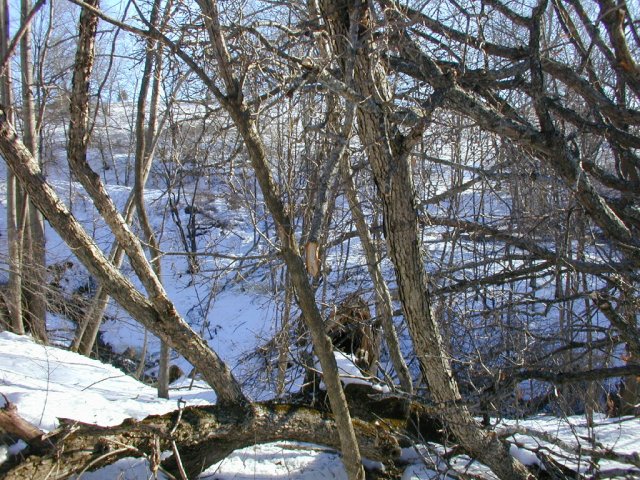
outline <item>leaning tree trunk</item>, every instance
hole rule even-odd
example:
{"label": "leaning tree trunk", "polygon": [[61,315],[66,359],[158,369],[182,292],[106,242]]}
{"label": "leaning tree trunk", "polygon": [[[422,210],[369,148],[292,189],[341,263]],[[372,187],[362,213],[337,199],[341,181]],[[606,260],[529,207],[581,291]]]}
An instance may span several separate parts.
{"label": "leaning tree trunk", "polygon": [[[361,143],[365,146],[383,208],[384,230],[390,256],[395,268],[399,294],[404,313],[424,377],[427,381],[432,398],[441,407],[446,424],[467,451],[474,457],[485,463],[503,479],[529,478],[529,474],[525,467],[509,455],[508,449],[499,441],[483,432],[468,410],[464,405],[451,369],[438,325],[432,315],[427,278],[420,249],[417,210],[409,160],[413,146],[420,139],[425,123],[403,136],[395,125],[389,107],[393,101],[385,70],[377,54],[373,37],[373,15],[367,2],[339,0],[322,0],[321,5],[323,14],[331,35],[337,58],[345,58],[352,49],[356,48],[355,91],[368,102],[358,104],[358,121]],[[349,28],[348,20],[356,9],[361,9],[359,37],[356,43],[347,43]]]}
{"label": "leaning tree trunk", "polygon": [[[216,392],[219,402],[230,404],[247,404],[247,400],[238,383],[227,366],[213,350],[189,326],[179,314],[166,295],[150,299],[145,298],[135,287],[104,255],[96,246],[94,240],[90,237],[57,196],[55,192],[42,176],[37,163],[28,150],[18,139],[15,130],[7,123],[4,110],[0,110],[0,152],[9,166],[31,197],[33,202],[68,246],[96,279],[101,282],[109,294],[134,318],[180,353],[201,372],[205,380]],[[120,241],[132,242],[130,233],[118,231],[117,236]],[[138,242],[137,248],[141,249]]]}
{"label": "leaning tree trunk", "polygon": [[[90,355],[98,333],[109,299],[109,294],[100,284],[93,298],[89,309],[79,325],[72,345],[72,349],[84,355]],[[158,134],[162,129],[168,117],[169,108],[167,108],[155,132],[148,128],[145,142],[147,151],[145,167],[142,184],[146,183],[158,138]],[[112,244],[109,258],[116,268],[120,268],[124,257],[124,251],[117,241]],[[135,192],[131,191],[124,208],[123,215],[125,223],[130,224],[135,212]],[[158,95],[160,90],[159,76],[155,76],[152,97]],[[173,103],[178,89],[176,88],[169,103]],[[157,56],[161,57],[161,47],[159,44]],[[177,84],[183,83],[181,78]],[[159,103],[152,99],[152,103]]]}
{"label": "leaning tree trunk", "polygon": [[211,44],[211,50],[217,62],[219,76],[224,83],[226,94],[224,94],[213,85],[209,85],[210,89],[228,112],[243,139],[266,205],[276,224],[282,256],[287,266],[302,314],[309,329],[314,349],[320,363],[332,410],[335,416],[345,468],[348,476],[351,480],[364,480],[364,473],[357,441],[340,378],[331,342],[325,331],[324,323],[298,247],[293,220],[290,214],[286,212],[270,170],[265,147],[258,131],[253,113],[244,100],[244,94],[241,89],[242,82],[235,75],[231,60],[221,28],[217,2],[213,0],[199,0],[198,3],[202,11]]}
{"label": "leaning tree trunk", "polygon": [[[129,307],[136,307],[137,314],[133,316],[164,341],[171,345],[197,368],[217,393],[220,402],[245,405],[247,401],[238,383],[227,366],[189,326],[180,316],[146,258],[140,241],[132,232],[109,197],[97,174],[91,170],[86,161],[89,81],[95,53],[94,48],[98,19],[90,9],[83,7],[80,19],[80,35],[74,71],[71,107],[71,119],[69,133],[69,162],[75,174],[91,197],[97,209],[105,220],[117,240],[127,254],[133,269],[147,291],[155,319],[149,318],[149,312],[139,311],[141,297],[132,285],[132,292],[119,292],[105,273],[105,269],[114,272],[113,264],[104,265],[105,259],[101,251],[84,259],[85,266],[100,273],[99,280],[109,282],[108,291],[125,308],[121,300],[127,300],[127,294],[136,296],[135,306],[128,301]],[[10,141],[10,133],[6,133],[8,137],[4,145],[14,158],[25,157],[18,144]],[[83,233],[76,230],[71,234],[66,234],[63,238],[74,243],[84,242]],[[42,199],[41,208],[52,208],[50,195]],[[24,175],[30,177],[31,187],[35,183],[30,172],[20,171]],[[124,279],[119,271],[117,281]],[[102,268],[98,269],[96,263],[100,264]]]}

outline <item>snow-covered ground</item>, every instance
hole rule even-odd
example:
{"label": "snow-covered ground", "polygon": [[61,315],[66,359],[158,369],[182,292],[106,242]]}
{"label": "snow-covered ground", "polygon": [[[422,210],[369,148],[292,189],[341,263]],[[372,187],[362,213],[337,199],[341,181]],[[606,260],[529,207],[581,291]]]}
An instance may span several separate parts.
{"label": "snow-covered ground", "polygon": [[[157,399],[154,389],[135,380],[113,367],[58,348],[39,345],[28,338],[5,332],[0,334],[0,393],[17,406],[20,416],[48,432],[57,426],[59,417],[105,426],[117,425],[127,418],[141,419],[150,414],[158,414],[178,409],[178,398],[190,405],[207,405],[215,399],[213,392],[199,384],[188,390],[179,380],[168,400]],[[584,453],[587,449],[631,455],[640,452],[640,419],[615,420],[597,417],[594,428],[588,428],[584,417],[559,418],[546,416],[520,421],[505,421],[501,429],[518,428],[531,434],[517,433],[512,453],[527,463],[535,462],[535,450],[553,453],[558,460],[580,470],[588,477],[594,473],[594,457]],[[347,478],[337,453],[321,446],[288,442],[277,442],[238,450],[226,459],[203,472],[199,478],[220,479],[264,479],[285,478],[311,480]],[[402,479],[451,478],[446,473],[463,472],[482,478],[494,478],[487,468],[465,456],[455,456],[445,462],[445,446],[430,444],[403,450],[403,460],[408,463]],[[82,479],[103,480],[147,480],[151,475],[146,460],[129,458],[94,472],[82,474]],[[602,472],[633,471],[630,465],[603,459],[596,462]],[[544,436],[560,439],[565,445],[565,450],[550,443]],[[0,453],[15,452],[21,448],[21,444],[4,447]],[[567,448],[578,450],[578,444],[583,448],[582,454],[568,455]],[[634,478],[640,470],[634,472],[617,478]],[[159,478],[166,478],[160,471]]]}
{"label": "snow-covered ground", "polygon": [[[215,393],[198,383],[192,388],[173,388],[168,400],[158,399],[155,389],[137,381],[116,368],[58,348],[39,345],[28,338],[5,332],[0,334],[0,394],[17,406],[20,416],[45,431],[50,431],[58,425],[58,417],[104,426],[117,425],[127,418],[141,419],[152,414],[162,414],[178,408],[178,399],[189,405],[206,405],[215,400]],[[344,471],[336,452],[317,446],[282,442],[237,451],[223,462],[209,468],[201,477],[225,479],[291,477],[305,479],[344,478]],[[83,479],[108,480],[119,478],[133,480],[149,479],[148,463],[142,459],[125,459],[101,470],[83,475]],[[9,446],[10,452],[19,449],[19,445]],[[3,447],[2,453],[6,454],[7,447]],[[4,397],[0,403],[4,407]]]}

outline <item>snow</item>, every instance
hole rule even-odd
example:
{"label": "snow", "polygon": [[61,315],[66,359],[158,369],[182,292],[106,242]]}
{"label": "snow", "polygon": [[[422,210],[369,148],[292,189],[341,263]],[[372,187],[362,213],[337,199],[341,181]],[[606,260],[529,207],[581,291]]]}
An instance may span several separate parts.
{"label": "snow", "polygon": [[301,480],[332,479],[341,480],[347,478],[339,456],[336,452],[311,444],[278,442],[269,444],[245,448],[235,452],[223,461],[210,467],[201,474],[200,478],[212,480],[217,479],[231,479],[238,480],[284,478],[293,478]]}
{"label": "snow", "polygon": [[[180,399],[188,405],[205,405],[215,402],[215,393],[201,381],[183,377],[173,383],[169,400],[158,399],[154,388],[141,383],[116,368],[55,347],[42,346],[27,338],[0,332],[0,393],[17,406],[22,417],[46,431],[54,430],[62,418],[105,426],[117,425],[127,418],[138,419],[175,410]],[[188,274],[186,257],[167,255],[162,258],[163,282],[170,298],[187,321],[231,367],[241,382],[268,373],[263,364],[246,359],[274,336],[278,328],[273,272],[260,271],[248,279],[236,274],[234,259],[201,256],[201,274]],[[640,420],[595,418],[595,427],[588,426],[584,417],[541,416],[517,421],[504,420],[497,428],[521,427],[530,434],[516,433],[510,437],[512,455],[527,465],[539,464],[536,450],[556,455],[557,459],[589,476],[593,472],[586,458],[565,451],[534,432],[541,432],[565,443],[570,448],[610,449],[630,455],[640,452]],[[201,479],[259,479],[290,478],[310,480],[329,478],[346,478],[338,453],[321,446],[284,442],[240,449],[201,475]],[[211,227],[199,236],[199,253],[226,254],[236,258],[248,253],[255,256],[274,254],[268,238],[256,242],[250,216],[228,208],[222,196],[200,196],[198,206],[207,209],[198,219]],[[451,450],[443,445],[427,444],[404,450],[402,458],[407,464],[402,479],[456,478],[461,472],[479,478],[494,478],[485,466],[461,454],[443,460]],[[99,246],[108,253],[114,238],[80,185],[70,180],[64,168],[49,171],[49,180]],[[115,305],[111,304],[101,331],[103,341],[119,354],[132,347],[139,354],[146,332]],[[152,178],[145,197],[152,225],[159,235],[163,252],[178,252],[184,249],[166,212],[167,194],[162,183]],[[55,232],[47,227],[47,252],[49,265],[72,259],[75,265],[64,277],[64,292],[70,294],[89,281],[87,274]],[[103,480],[112,479],[141,480],[150,478],[147,460],[130,458],[93,472],[83,473],[82,479]],[[336,352],[336,359],[343,384],[367,384],[385,394],[390,388],[362,375],[351,356]],[[115,168],[100,173],[117,208],[123,209],[132,188],[117,177]],[[69,345],[75,326],[68,320],[50,313],[47,320],[52,340],[58,345]],[[360,245],[355,238],[350,245],[348,261],[353,284],[369,281]],[[432,259],[443,257],[447,247],[436,228],[423,240]],[[265,382],[245,385],[245,391],[255,399],[273,398],[275,390]],[[6,182],[0,180],[0,236],[6,239]],[[627,464],[601,459],[596,461],[600,470],[631,467]],[[0,460],[19,451],[24,445],[0,445]],[[175,354],[170,362],[188,374],[192,368],[185,359]],[[488,265],[486,275],[521,266],[517,260],[511,265]],[[482,316],[486,308],[478,301],[459,305]],[[555,316],[546,312],[537,319],[541,330],[553,324]],[[330,263],[337,265],[345,261],[342,252],[336,249],[328,252]],[[149,360],[156,360],[158,341],[149,335]],[[469,196],[460,212],[470,216],[475,202]],[[505,206],[492,205],[491,213],[500,219]],[[121,269],[141,289],[126,262]],[[547,286],[537,291],[540,296],[553,296],[553,289]],[[113,162],[127,162],[128,157],[114,151]],[[6,255],[7,243],[0,240],[0,258]],[[459,263],[475,259],[460,252]],[[381,263],[386,272],[392,271],[388,258]],[[90,161],[98,165],[98,155],[90,150]],[[0,265],[0,282],[6,278],[6,268]],[[474,343],[481,336],[478,331],[470,330]],[[467,269],[457,272],[461,280],[466,277]],[[4,178],[4,164],[0,161],[0,178]],[[448,205],[432,206],[435,213]],[[534,321],[527,328],[538,329]],[[179,206],[184,217],[184,203]],[[445,189],[444,183],[436,191]]]}
{"label": "snow", "polygon": [[[532,451],[541,450],[563,459],[563,464],[586,475],[593,474],[591,462],[595,462],[600,471],[630,468],[627,464],[589,454],[589,449],[605,455],[609,452],[636,456],[635,462],[640,464],[640,458],[637,457],[640,451],[640,419],[631,417],[611,418],[599,414],[594,416],[594,425],[590,427],[584,416],[576,416],[565,418],[550,416],[539,416],[520,421],[502,421],[505,428],[521,426],[523,433],[514,434],[511,438],[518,446],[512,445],[511,450],[513,455],[527,465],[539,464],[539,460],[533,455]],[[638,469],[635,474],[640,475]],[[550,443],[549,437],[554,441]]]}
{"label": "snow", "polygon": [[[196,382],[196,388],[189,390],[187,381],[183,380],[172,386],[169,400],[158,399],[155,389],[139,382],[114,367],[59,348],[40,345],[28,337],[2,332],[0,336],[0,392],[16,405],[21,416],[45,431],[51,431],[59,424],[58,419],[63,418],[104,426],[118,425],[126,418],[142,419],[149,415],[166,413],[177,409],[179,399],[189,405],[208,405],[216,398],[213,392]],[[228,458],[204,471],[200,478],[234,479],[283,477],[311,480],[326,478],[344,479],[346,476],[337,452],[317,445],[283,442],[279,442],[237,450]],[[143,459],[126,458],[95,472],[82,474],[82,479],[105,480],[120,478],[127,480],[145,480],[149,478],[149,463]],[[0,460],[4,461],[7,455],[18,452],[24,444],[0,447]],[[5,400],[1,399],[0,406],[4,406]],[[159,478],[167,478],[160,472]]]}
{"label": "snow", "polygon": [[496,480],[497,477],[484,465],[472,459],[465,455],[454,455],[446,461],[443,459],[451,452],[446,447],[433,443],[429,443],[425,445],[417,445],[411,448],[403,448],[401,456],[402,460],[412,464],[406,468],[403,474],[402,480],[438,479],[447,480],[452,480],[456,478],[460,475],[463,479],[465,475],[490,480]]}
{"label": "snow", "polygon": [[[183,378],[172,386],[169,400],[157,399],[155,390],[124,374],[114,367],[59,348],[40,345],[29,338],[2,331],[0,335],[0,392],[17,406],[19,414],[45,431],[54,430],[60,417],[103,426],[117,425],[127,418],[141,419],[152,414],[160,414],[178,409],[178,401],[184,401],[188,405],[207,405],[216,399],[214,393],[199,381],[189,390],[190,381]],[[502,421],[497,430],[519,427],[533,433],[529,435],[515,434],[511,453],[526,464],[538,463],[534,451],[538,449],[556,453],[556,460],[564,458],[564,462],[586,474],[589,466],[585,458],[572,458],[549,442],[535,436],[535,432],[552,436],[577,449],[578,444],[585,448],[600,448],[626,454],[637,454],[640,448],[640,419],[626,418],[621,420],[597,417],[591,433],[594,442],[588,442],[589,429],[584,417],[559,418],[548,416],[539,416],[528,420]],[[312,480],[331,478],[340,480],[347,478],[338,453],[322,446],[290,442],[278,442],[239,449],[224,460],[208,468],[199,478],[227,480],[289,478]],[[403,449],[401,459],[409,465],[404,469],[403,480],[440,479],[453,478],[462,473],[484,479],[495,478],[488,468],[464,455],[456,455],[444,461],[450,450],[444,446],[431,443]],[[103,480],[118,478],[125,480],[147,480],[150,474],[148,463],[143,459],[127,458],[96,471],[83,473],[82,479]],[[21,449],[24,444],[0,447],[0,461]],[[609,460],[599,460],[601,470],[631,467]],[[339,361],[343,373],[348,373],[350,359],[344,355]],[[168,478],[159,471],[158,479]]]}
{"label": "snow", "polygon": [[[362,371],[357,367],[355,355],[347,354],[335,350],[334,355],[337,365],[340,379],[343,385],[354,384],[368,385],[372,387],[373,390],[383,393],[388,393],[392,390],[387,385],[383,385],[377,382],[373,378],[363,375]],[[315,366],[318,371],[322,371],[321,366],[317,360]],[[321,382],[321,388],[325,388],[323,382]]]}
{"label": "snow", "polygon": [[28,337],[21,337],[8,332],[1,332],[0,338],[0,391],[13,403],[18,405],[21,416],[43,430],[50,431],[58,426],[58,418],[66,418],[102,426],[114,426],[128,418],[141,419],[152,414],[162,414],[176,409],[176,398],[188,398],[189,404],[198,405],[210,404],[212,397],[205,392],[202,396],[196,394],[182,395],[180,391],[173,391],[171,400],[158,399],[156,389],[141,383],[114,367],[58,348],[44,346],[34,342]]}

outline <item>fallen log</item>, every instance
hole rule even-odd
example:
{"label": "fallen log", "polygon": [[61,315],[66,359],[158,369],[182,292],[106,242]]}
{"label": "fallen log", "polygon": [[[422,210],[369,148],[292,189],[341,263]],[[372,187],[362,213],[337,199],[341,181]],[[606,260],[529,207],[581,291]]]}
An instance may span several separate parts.
{"label": "fallen log", "polygon": [[[128,420],[115,427],[102,427],[64,420],[59,428],[48,436],[50,448],[43,452],[32,453],[20,461],[8,462],[0,466],[0,476],[6,480],[65,479],[75,474],[105,466],[127,456],[144,456],[152,460],[159,458],[159,452],[177,450],[181,459],[181,465],[189,478],[193,478],[205,468],[225,458],[236,449],[262,443],[286,440],[320,444],[339,450],[340,446],[333,415],[305,406],[267,402],[252,404],[249,410],[230,406],[189,407],[162,415],[148,417],[141,421]],[[391,425],[380,422],[369,422],[354,418],[353,423],[363,457],[389,463],[398,456],[400,451],[398,441]],[[163,462],[162,467],[172,474],[179,475],[179,464],[173,456]]]}
{"label": "fallen log", "polygon": [[0,431],[18,438],[22,440],[35,449],[41,448],[44,444],[45,433],[21,417],[18,413],[17,406],[9,401],[9,399],[3,394],[1,394],[5,401],[5,405],[0,408]]}

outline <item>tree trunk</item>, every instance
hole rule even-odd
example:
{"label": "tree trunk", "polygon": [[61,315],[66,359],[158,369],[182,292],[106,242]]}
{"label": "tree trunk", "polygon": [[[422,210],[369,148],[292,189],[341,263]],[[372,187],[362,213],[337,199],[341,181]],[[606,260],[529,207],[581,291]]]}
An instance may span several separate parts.
{"label": "tree trunk", "polygon": [[[32,334],[43,343],[47,343],[46,316],[45,274],[46,270],[44,220],[41,214],[31,203],[27,198],[27,227],[22,250],[22,269],[23,277],[22,288],[26,306],[25,315]],[[21,0],[21,19],[26,28],[20,44],[23,135],[25,145],[36,159],[40,159],[37,136],[35,109],[33,91],[33,67],[31,47],[31,28],[27,18],[31,10],[31,2],[27,0]]]}
{"label": "tree trunk", "polygon": [[348,159],[344,157],[341,167],[344,188],[354,222],[367,262],[367,266],[374,290],[376,315],[380,321],[392,364],[398,376],[402,390],[409,394],[413,393],[413,388],[411,376],[401,351],[393,320],[393,312],[391,296],[386,281],[383,276],[380,266],[380,258],[376,251],[371,235],[359,202]]}
{"label": "tree trunk", "polygon": [[[95,38],[98,19],[89,9],[83,8],[80,19],[80,35],[74,70],[71,104],[71,122],[69,130],[69,162],[72,169],[93,200],[96,207],[108,224],[119,243],[128,255],[132,267],[143,284],[156,308],[160,311],[168,311],[178,317],[175,307],[168,297],[160,281],[159,273],[159,251],[156,245],[152,246],[152,255],[156,260],[152,267],[147,260],[139,239],[135,237],[107,194],[99,178],[86,162],[88,109],[88,101],[89,81],[94,60]],[[145,147],[146,135],[143,122],[139,122],[136,170],[138,174],[136,187],[139,209],[142,205],[140,199],[143,192],[143,182],[146,178],[145,155]],[[166,387],[160,389],[160,394],[168,396],[166,389],[168,382],[168,350],[164,347],[160,381]],[[234,397],[234,401],[246,402],[237,382],[231,377],[231,384],[221,390]],[[146,232],[151,242],[155,238],[151,229],[147,227]],[[144,207],[141,214],[143,218],[142,225],[148,227],[148,220],[144,222]],[[221,372],[230,376],[227,366],[222,365],[226,371]],[[141,99],[143,110],[147,95]],[[97,0],[91,6],[97,6]],[[148,54],[153,55],[153,49]]]}
{"label": "tree trunk", "polygon": [[[21,262],[22,248],[22,231],[19,224],[18,203],[19,188],[13,174],[8,170],[7,175],[7,230],[9,278],[7,291],[4,297],[9,317],[9,323],[14,333],[24,335],[25,331],[22,310]],[[11,68],[5,68],[0,76],[0,103],[4,105],[8,121],[13,124],[13,101]],[[0,58],[5,58],[8,50],[10,26],[9,9],[8,0],[3,0],[0,4],[0,23],[2,27],[0,37]]]}
{"label": "tree trunk", "polygon": [[345,466],[349,478],[354,480],[364,478],[358,446],[352,426],[350,417],[330,339],[326,334],[323,319],[316,303],[314,293],[308,278],[305,265],[299,251],[291,219],[285,212],[269,170],[266,158],[266,152],[254,124],[250,119],[249,113],[242,104],[231,108],[230,112],[245,142],[255,172],[262,189],[264,199],[277,225],[282,254],[290,274],[291,282],[297,295],[297,301],[311,334],[314,349],[321,366],[332,410],[335,415],[342,446]]}
{"label": "tree trunk", "polygon": [[[157,121],[157,109],[159,94],[159,76],[161,72],[161,58],[154,39],[147,38],[143,73],[138,96],[135,129],[136,146],[135,153],[135,173],[134,196],[138,219],[144,236],[143,241],[147,246],[154,273],[160,283],[162,278],[161,267],[161,254],[157,240],[147,214],[144,199],[144,189],[149,169],[148,165],[153,161],[149,153]],[[168,398],[169,370],[169,361],[170,351],[162,341],[160,352],[158,380],[158,396],[162,398]],[[160,14],[160,0],[154,0],[152,8],[150,22],[153,28],[157,28]],[[150,88],[149,82],[153,73],[153,87],[152,97],[149,107],[149,116],[147,120],[147,98]]]}
{"label": "tree trunk", "polygon": [[19,221],[20,217],[18,209],[19,202],[20,190],[17,180],[11,171],[7,173],[7,228],[9,261],[9,281],[6,298],[6,303],[9,316],[11,320],[11,325],[14,333],[21,335],[25,335],[25,329],[23,317],[22,300],[22,268],[23,230]]}
{"label": "tree trunk", "polygon": [[[106,428],[72,422],[66,424],[49,439],[53,448],[43,454],[32,455],[17,465],[3,464],[0,469],[5,480],[48,478],[52,480],[67,478],[88,468],[95,469],[127,456],[146,454],[150,458],[159,453],[173,448],[172,441],[180,454],[182,464],[189,478],[194,478],[205,468],[225,458],[237,449],[257,444],[285,440],[314,443],[338,449],[341,443],[334,433],[336,425],[333,415],[306,406],[268,403],[257,403],[249,410],[217,406],[191,407],[159,416],[150,416],[140,422],[126,421],[119,426]],[[371,460],[390,463],[400,454],[398,439],[386,421],[375,425],[366,421],[354,419],[354,429],[363,452]],[[163,462],[163,467],[177,474],[176,458],[171,457]]]}
{"label": "tree trunk", "polygon": [[[76,332],[71,349],[85,355],[89,356],[96,340],[100,325],[109,299],[109,295],[103,287],[99,285],[88,312],[82,320]],[[145,183],[150,171],[151,163],[157,142],[158,133],[162,128],[167,118],[167,112],[165,112],[157,131],[153,132],[149,130],[146,144],[149,149],[147,155],[147,162],[145,166],[144,179],[143,183]],[[124,257],[124,251],[116,240],[111,247],[109,258],[116,268],[120,268]],[[135,201],[134,203],[135,192],[132,191],[128,198],[124,208],[123,216],[126,224],[130,224],[133,218],[135,211]],[[153,91],[157,94],[160,90],[159,85],[155,85],[159,80],[155,77]],[[171,104],[175,98],[175,93],[170,102]],[[178,82],[181,84],[182,80]]]}
{"label": "tree trunk", "polygon": [[299,307],[310,331],[314,349],[320,363],[332,410],[335,416],[345,468],[348,476],[351,480],[364,480],[364,474],[358,445],[341,382],[331,342],[325,331],[323,319],[315,299],[314,292],[308,277],[304,261],[300,254],[291,216],[285,209],[270,170],[265,148],[256,126],[254,117],[245,102],[240,81],[234,76],[234,72],[219,21],[217,2],[210,0],[199,0],[199,4],[218,65],[218,72],[226,88],[226,95],[218,90],[212,91],[229,113],[243,139],[257,179],[260,185],[265,203],[276,224],[282,254],[290,274],[291,282],[295,290]]}
{"label": "tree trunk", "polygon": [[179,352],[202,373],[203,377],[217,393],[219,402],[226,403],[246,404],[247,402],[238,383],[227,366],[220,358],[189,326],[180,316],[174,306],[166,297],[149,300],[139,293],[132,284],[103,254],[96,246],[94,241],[83,229],[42,176],[36,162],[30,153],[18,139],[15,131],[6,121],[3,111],[0,111],[0,151],[11,169],[31,196],[33,202],[48,220],[51,225],[89,271],[104,286],[106,290],[130,315]]}
{"label": "tree trunk", "polygon": [[[413,145],[420,138],[424,125],[418,127],[405,136],[395,126],[389,107],[393,101],[385,71],[370,34],[373,30],[372,16],[367,2],[348,2],[344,0],[323,0],[321,4],[323,14],[333,41],[337,58],[347,58],[352,48],[356,50],[354,77],[355,89],[362,98],[368,99],[367,105],[358,104],[358,123],[361,142],[365,147],[383,207],[384,229],[390,257],[394,265],[403,314],[407,322],[424,377],[427,381],[430,393],[436,404],[441,406],[446,425],[469,453],[488,465],[501,479],[529,478],[529,474],[523,465],[510,456],[507,447],[494,438],[485,434],[464,405],[451,369],[438,325],[432,315],[427,278],[420,249],[417,209],[409,159]],[[356,43],[344,41],[349,37],[349,19],[356,15],[355,9],[361,9],[359,35]]]}

